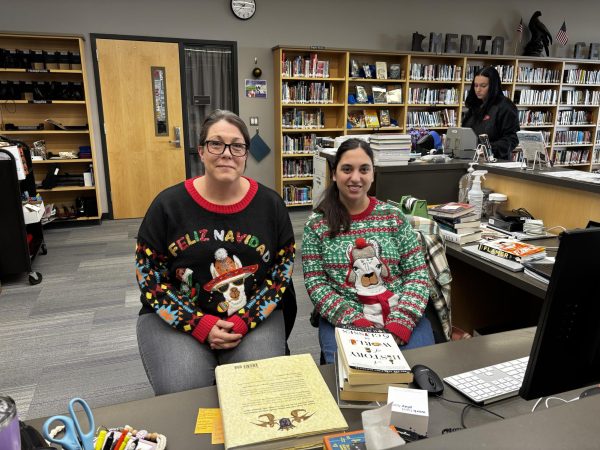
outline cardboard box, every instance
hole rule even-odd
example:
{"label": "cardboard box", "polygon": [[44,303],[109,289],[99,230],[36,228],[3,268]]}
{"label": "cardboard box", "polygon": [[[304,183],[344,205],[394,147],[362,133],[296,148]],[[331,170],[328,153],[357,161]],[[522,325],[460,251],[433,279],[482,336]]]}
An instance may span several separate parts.
{"label": "cardboard box", "polygon": [[45,207],[43,202],[37,204],[32,204],[28,203],[23,205],[23,212],[25,224],[39,223],[45,211]]}
{"label": "cardboard box", "polygon": [[393,403],[392,407],[391,424],[397,427],[412,431],[424,436],[427,436],[429,414],[428,409],[428,392],[421,389],[413,389],[407,388],[389,387],[388,392],[388,403]]}

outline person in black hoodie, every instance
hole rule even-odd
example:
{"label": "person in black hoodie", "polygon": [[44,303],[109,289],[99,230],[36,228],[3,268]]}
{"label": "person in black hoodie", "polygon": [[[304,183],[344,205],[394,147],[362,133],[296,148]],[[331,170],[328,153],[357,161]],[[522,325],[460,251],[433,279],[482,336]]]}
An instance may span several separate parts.
{"label": "person in black hoodie", "polygon": [[517,108],[511,100],[504,96],[501,86],[500,76],[494,67],[489,66],[483,68],[476,73],[472,82],[465,104],[468,109],[462,120],[462,126],[472,128],[477,135],[487,134],[495,157],[499,159],[510,160],[512,151],[518,144],[517,132],[520,128]]}

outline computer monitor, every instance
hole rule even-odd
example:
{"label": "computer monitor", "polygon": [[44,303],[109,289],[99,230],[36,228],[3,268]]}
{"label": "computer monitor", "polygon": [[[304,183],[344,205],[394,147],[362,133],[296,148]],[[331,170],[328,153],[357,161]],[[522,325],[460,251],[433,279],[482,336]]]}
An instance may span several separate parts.
{"label": "computer monitor", "polygon": [[560,236],[560,244],[536,332],[525,375],[519,395],[528,400],[584,387],[600,381],[600,286],[597,280],[600,273],[600,227],[562,232]]}
{"label": "computer monitor", "polygon": [[467,159],[473,159],[478,142],[478,138],[474,131],[470,128],[456,127],[449,127],[447,131],[445,144],[444,147],[444,153],[453,155],[454,158]]}

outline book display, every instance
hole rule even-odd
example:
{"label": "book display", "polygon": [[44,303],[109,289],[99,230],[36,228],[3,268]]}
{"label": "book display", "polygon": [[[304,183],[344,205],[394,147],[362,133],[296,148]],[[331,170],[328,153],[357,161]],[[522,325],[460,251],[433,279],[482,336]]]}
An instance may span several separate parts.
{"label": "book display", "polygon": [[53,205],[58,219],[65,221],[98,220],[101,214],[99,194],[96,184],[96,165],[90,107],[89,103],[83,38],[75,36],[67,36],[16,34],[0,34],[0,98],[5,104],[0,123],[0,134],[10,139],[25,142],[31,149],[34,176],[38,191],[47,206]]}
{"label": "book display", "polygon": [[300,354],[218,366],[215,371],[217,390],[222,413],[225,444],[225,449],[264,449],[285,448],[303,445],[315,445],[321,442],[325,435],[345,430],[348,426],[315,363],[310,354]]}
{"label": "book display", "polygon": [[[336,50],[278,46],[274,48],[275,78],[282,94],[275,101],[276,186],[280,193],[289,192],[286,186],[305,187],[312,183],[312,176],[283,178],[285,158],[311,158],[312,154],[290,156],[284,143],[292,136],[311,134],[321,137],[387,132],[406,133],[412,128],[428,128],[444,135],[448,127],[459,126],[466,97],[475,73],[484,66],[493,65],[501,75],[502,91],[517,105],[521,129],[542,132],[550,160],[557,166],[567,166],[584,171],[600,170],[600,130],[598,126],[600,106],[600,62],[588,60],[504,56],[500,55],[446,55],[400,52],[377,52],[361,50]],[[312,196],[305,201],[289,200],[288,206],[312,205]],[[513,159],[518,161],[523,157],[518,147],[514,152]]]}

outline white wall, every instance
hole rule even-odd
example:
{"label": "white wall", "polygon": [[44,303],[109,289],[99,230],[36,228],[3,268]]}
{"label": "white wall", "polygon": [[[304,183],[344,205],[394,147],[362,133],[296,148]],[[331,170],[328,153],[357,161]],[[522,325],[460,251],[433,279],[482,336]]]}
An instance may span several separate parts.
{"label": "white wall", "polygon": [[[236,20],[230,10],[230,0],[94,0],[13,1],[0,0],[0,30],[39,33],[80,34],[86,37],[90,94],[93,108],[96,149],[101,152],[96,100],[90,51],[89,33],[97,33],[237,41],[240,114],[247,123],[250,116],[259,116],[261,137],[272,147],[274,142],[273,70],[271,47],[278,45],[316,45],[330,47],[381,50],[410,50],[412,32],[417,31],[426,35],[433,31],[444,33],[498,35],[506,37],[505,54],[510,52],[515,29],[522,16],[526,25],[536,8],[542,11],[542,21],[554,36],[565,19],[570,39],[566,48],[553,44],[551,56],[571,56],[575,41],[600,42],[600,31],[596,22],[600,12],[600,4],[593,0],[566,2],[562,0],[528,1],[508,0],[491,2],[468,0],[454,2],[429,0],[413,1],[387,0],[346,0],[342,1],[314,0],[295,1],[287,0],[257,0],[257,14],[249,21]],[[243,98],[243,80],[251,77],[255,56],[269,85],[269,98],[264,100]],[[259,163],[249,159],[247,174],[272,187],[274,183],[273,153]],[[99,171],[103,175],[102,158],[98,156]],[[106,193],[103,191],[103,208],[106,212]]]}

